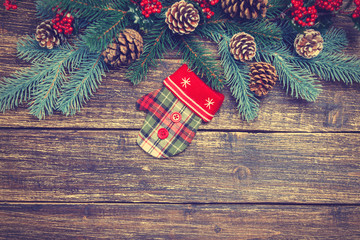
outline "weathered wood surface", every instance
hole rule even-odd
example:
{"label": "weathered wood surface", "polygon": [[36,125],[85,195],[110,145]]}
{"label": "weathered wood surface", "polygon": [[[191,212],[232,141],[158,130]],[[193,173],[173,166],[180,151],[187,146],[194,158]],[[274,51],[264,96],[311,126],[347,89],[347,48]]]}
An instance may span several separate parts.
{"label": "weathered wood surface", "polygon": [[[26,105],[0,115],[0,239],[278,239],[360,239],[360,124],[359,85],[347,86],[340,83],[322,82],[323,92],[314,104],[290,98],[279,84],[262,102],[258,120],[248,123],[242,121],[237,114],[236,105],[228,90],[224,88],[225,102],[216,117],[208,124],[203,124],[191,145],[182,153],[174,158],[162,160],[152,158],[140,149],[134,141],[145,118],[145,112],[135,111],[135,101],[143,95],[161,86],[163,79],[179,67],[181,61],[171,52],[161,61],[159,67],[149,72],[148,80],[137,86],[132,86],[124,77],[125,69],[108,73],[98,91],[81,112],[72,118],[56,114],[40,122],[29,114]],[[17,11],[6,11],[0,6],[0,78],[30,65],[16,58],[16,43],[19,37],[33,33],[40,20],[35,18],[34,1],[22,0]],[[346,53],[356,55],[360,54],[360,33],[353,30],[347,18],[339,18],[336,24],[347,31],[350,43]],[[216,54],[216,46],[207,42],[210,54]]]}
{"label": "weathered wood surface", "polygon": [[303,206],[233,205],[196,205],[182,204],[176,205],[160,204],[18,204],[14,205],[2,204],[0,208],[0,217],[8,219],[0,225],[0,239],[135,239],[195,239],[245,239],[290,240],[301,239],[352,240],[359,239],[360,233],[359,225],[360,217],[360,206]]}
{"label": "weathered wood surface", "polygon": [[196,138],[185,152],[174,158],[168,159],[154,159],[137,146],[136,141],[138,131],[122,131],[24,130],[3,130],[0,142],[0,154],[1,158],[0,201],[47,201],[82,202],[103,201],[126,202],[165,202],[180,203],[184,202],[239,203],[261,203],[266,202],[289,203],[360,203],[360,140],[358,134],[344,133],[260,133],[214,132],[202,131],[197,133]]}
{"label": "weathered wood surface", "polygon": [[[340,83],[326,82],[322,81],[324,91],[315,103],[310,103],[298,100],[288,96],[279,84],[275,88],[269,95],[262,100],[259,116],[256,121],[249,123],[242,121],[238,114],[235,101],[226,87],[224,93],[226,97],[224,104],[217,115],[210,124],[202,125],[200,129],[275,131],[360,131],[360,106],[357,101],[360,97],[359,85],[347,86]],[[180,66],[180,60],[173,58],[174,54],[168,54],[166,59],[161,61],[159,67],[150,71],[148,80],[136,86],[132,86],[130,82],[124,78],[125,68],[118,71],[113,70],[107,75],[99,89],[80,113],[73,117],[67,117],[59,114],[49,117],[44,121],[39,121],[29,114],[25,106],[12,111],[8,111],[4,114],[0,113],[0,127],[7,127],[71,128],[140,128],[142,123],[139,119],[144,118],[144,113],[135,110],[135,103],[137,99],[151,90],[160,88],[163,80]],[[35,12],[33,4],[25,3],[19,3],[19,11],[23,11],[22,18],[18,18],[17,12],[6,12],[2,10],[3,15],[1,20],[0,61],[2,65],[0,69],[0,76],[9,76],[16,70],[29,65],[16,58],[16,43],[19,37],[34,33],[35,26],[40,22],[35,17]],[[352,29],[350,23],[345,19],[340,18],[338,24],[345,28],[349,36],[350,44],[348,54],[360,54],[360,33]],[[210,53],[216,54],[216,46],[208,44]]]}

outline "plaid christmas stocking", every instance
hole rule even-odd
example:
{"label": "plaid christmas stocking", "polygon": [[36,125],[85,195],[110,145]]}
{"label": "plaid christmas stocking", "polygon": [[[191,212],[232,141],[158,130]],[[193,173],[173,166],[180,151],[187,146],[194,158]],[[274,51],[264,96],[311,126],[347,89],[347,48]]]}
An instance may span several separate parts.
{"label": "plaid christmas stocking", "polygon": [[145,151],[151,155],[158,158],[166,158],[182,152],[192,141],[202,121],[209,122],[214,116],[222,104],[224,97],[222,94],[213,90],[209,87],[194,73],[184,64],[174,73],[165,79],[163,87],[141,97],[137,102],[137,109],[146,111],[148,112],[143,126],[139,133],[137,140],[138,145]]}

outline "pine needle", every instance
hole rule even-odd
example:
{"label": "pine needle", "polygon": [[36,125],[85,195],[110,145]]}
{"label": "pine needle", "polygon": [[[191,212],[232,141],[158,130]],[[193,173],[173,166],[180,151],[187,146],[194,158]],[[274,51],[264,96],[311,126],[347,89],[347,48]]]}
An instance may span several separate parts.
{"label": "pine needle", "polygon": [[128,20],[125,16],[126,14],[117,12],[111,16],[105,17],[92,22],[87,28],[86,33],[81,37],[84,42],[88,45],[91,51],[101,52],[110,44],[120,31],[124,29],[127,24],[128,26]]}
{"label": "pine needle", "polygon": [[133,84],[137,84],[146,79],[150,67],[157,67],[156,59],[162,59],[164,54],[168,49],[172,49],[174,45],[172,38],[172,34],[170,30],[164,21],[157,21],[147,35],[144,36],[144,50],[139,59],[130,65],[127,72],[126,76]]}
{"label": "pine needle", "polygon": [[250,78],[248,74],[249,70],[247,66],[243,64],[240,64],[234,59],[229,50],[229,44],[230,38],[226,36],[223,36],[223,40],[219,42],[219,53],[221,57],[221,63],[224,69],[224,74],[226,78],[226,83],[230,88],[232,95],[236,100],[238,104],[237,107],[242,118],[248,121],[254,120],[258,116],[259,106],[259,101],[249,89],[249,82]]}
{"label": "pine needle", "polygon": [[47,115],[51,115],[54,111],[59,109],[65,114],[69,115],[79,111],[83,104],[93,93],[101,82],[101,77],[107,68],[97,53],[90,51],[88,47],[82,42],[75,42],[73,47],[68,44],[62,44],[60,47],[50,50],[39,48],[38,44],[34,38],[28,37],[19,41],[18,50],[18,54],[20,58],[33,62],[31,67],[15,73],[13,76],[4,79],[0,86],[0,110],[4,111],[8,109],[12,109],[25,102],[30,101],[30,113],[42,120]]}
{"label": "pine needle", "polygon": [[281,41],[282,39],[282,32],[280,27],[275,23],[270,21],[266,20],[255,20],[240,22],[233,21],[229,21],[223,22],[227,30],[229,35],[232,36],[239,32],[245,32],[251,35],[256,39],[256,43],[261,43],[267,45],[271,43]]}
{"label": "pine needle", "polygon": [[284,58],[280,56],[275,54],[274,57],[273,63],[275,67],[279,77],[279,79],[288,94],[289,94],[293,97],[300,98],[310,102],[314,102],[320,93],[320,85],[316,84],[317,80],[315,76],[310,73],[306,70],[295,66],[289,62],[287,62]]}
{"label": "pine needle", "polygon": [[86,48],[86,58],[83,58],[83,61],[79,65],[79,70],[69,77],[69,81],[65,82],[61,90],[62,93],[59,98],[58,103],[57,110],[61,111],[64,115],[73,115],[80,111],[84,103],[91,97],[98,87],[104,75],[107,68],[103,60],[101,55],[89,52]]}
{"label": "pine needle", "polygon": [[212,57],[205,54],[205,50],[200,43],[196,41],[192,36],[181,36],[177,38],[178,42],[179,52],[181,52],[183,60],[188,63],[189,67],[201,77],[205,76],[207,80],[207,84],[213,88],[213,89],[220,90],[223,88],[224,82],[221,76],[220,72],[221,72],[220,68],[216,64],[216,60]]}
{"label": "pine needle", "polygon": [[[294,97],[303,99],[311,102],[315,100],[320,93],[320,86],[317,82],[317,79],[315,75],[306,69],[304,69],[296,62],[291,62],[295,58],[290,50],[284,43],[279,42],[276,46],[274,45],[267,46],[259,45],[256,57],[255,57],[257,61],[264,61],[273,64],[279,76],[279,79],[285,89],[287,93]],[[304,57],[301,61],[305,61]]]}

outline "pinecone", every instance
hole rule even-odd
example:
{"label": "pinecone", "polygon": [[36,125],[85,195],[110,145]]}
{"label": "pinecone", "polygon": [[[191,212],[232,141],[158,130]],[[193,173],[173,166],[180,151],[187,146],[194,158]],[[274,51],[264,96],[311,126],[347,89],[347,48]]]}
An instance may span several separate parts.
{"label": "pinecone", "polygon": [[278,78],[275,68],[275,67],[268,63],[264,62],[256,62],[251,65],[250,70],[250,82],[249,86],[251,91],[252,91],[258,96],[263,96],[267,94],[269,90],[271,90],[275,84]]}
{"label": "pinecone", "polygon": [[122,65],[127,65],[139,58],[143,50],[143,39],[141,35],[136,30],[130,29],[125,29],[121,32],[120,32],[117,39],[107,47],[107,48],[102,54],[104,57],[104,61],[108,64],[113,67],[118,67]]}
{"label": "pinecone", "polygon": [[230,51],[236,60],[240,60],[242,62],[249,61],[255,56],[256,52],[256,44],[254,38],[250,35],[244,32],[242,32],[235,34],[230,40]]}
{"label": "pinecone", "polygon": [[168,10],[166,13],[166,17],[165,21],[168,25],[168,27],[174,32],[172,33],[177,33],[181,35],[184,34],[188,34],[194,31],[195,29],[198,25],[200,20],[200,16],[198,11],[194,6],[193,4],[189,3],[186,2],[182,0],[173,4]]}
{"label": "pinecone", "polygon": [[301,56],[308,59],[315,57],[322,51],[323,47],[323,39],[321,35],[318,31],[311,29],[306,29],[303,34],[299,33],[296,37],[294,42],[294,46],[297,53]]}
{"label": "pinecone", "polygon": [[228,13],[232,18],[237,17],[249,19],[255,19],[259,17],[260,16],[264,17],[266,16],[268,0],[221,0],[221,6],[225,13]]}
{"label": "pinecone", "polygon": [[36,34],[35,36],[41,47],[45,47],[49,49],[53,49],[54,46],[58,46],[62,43],[61,42],[65,40],[63,34],[59,34],[57,30],[52,27],[52,21],[50,20],[46,20],[38,25],[36,29]]}

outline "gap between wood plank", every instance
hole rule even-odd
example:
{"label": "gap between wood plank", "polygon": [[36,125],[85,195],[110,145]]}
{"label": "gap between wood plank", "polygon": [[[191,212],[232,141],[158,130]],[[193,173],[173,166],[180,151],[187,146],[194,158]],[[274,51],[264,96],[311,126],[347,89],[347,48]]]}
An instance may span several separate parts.
{"label": "gap between wood plank", "polygon": [[220,205],[224,206],[225,205],[249,205],[249,206],[253,205],[260,206],[322,206],[326,207],[333,206],[351,206],[353,207],[360,206],[360,203],[355,204],[353,203],[301,203],[291,202],[287,203],[269,202],[261,202],[257,203],[245,202],[241,203],[231,202],[184,202],[180,203],[164,202],[119,202],[107,201],[85,202],[69,202],[53,201],[55,202],[49,201],[38,201],[34,202],[28,201],[1,201],[0,204],[17,205],[32,205],[36,204],[39,205],[106,205],[164,205],[210,205],[215,206]]}

